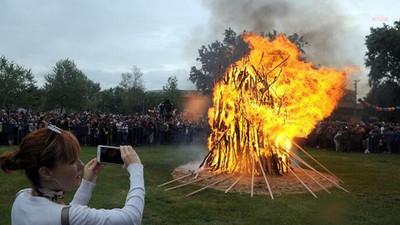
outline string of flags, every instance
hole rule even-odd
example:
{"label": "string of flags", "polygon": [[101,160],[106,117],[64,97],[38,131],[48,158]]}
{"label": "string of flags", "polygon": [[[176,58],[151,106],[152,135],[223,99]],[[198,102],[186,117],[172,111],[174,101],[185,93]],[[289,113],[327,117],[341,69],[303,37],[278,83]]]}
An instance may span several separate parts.
{"label": "string of flags", "polygon": [[375,111],[392,112],[397,110],[400,111],[400,106],[390,107],[380,107],[373,105],[368,102],[365,101],[361,99],[358,99],[358,101],[364,105],[364,106],[373,108]]}

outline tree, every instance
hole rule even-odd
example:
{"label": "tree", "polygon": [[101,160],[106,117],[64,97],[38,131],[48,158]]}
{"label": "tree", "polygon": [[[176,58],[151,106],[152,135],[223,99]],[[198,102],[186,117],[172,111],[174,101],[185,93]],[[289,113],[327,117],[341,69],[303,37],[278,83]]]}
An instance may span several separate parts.
{"label": "tree", "polygon": [[[378,106],[383,107],[391,107],[400,105],[400,91],[399,84],[395,82],[389,81],[384,81],[381,85],[373,86],[367,95],[366,100],[371,103]],[[372,115],[377,117],[381,120],[386,121],[399,121],[400,117],[399,113],[386,113],[378,112],[373,109],[367,108],[367,114],[371,116]]]}
{"label": "tree", "polygon": [[[286,37],[293,43],[296,44],[297,48],[301,51],[299,52],[305,53],[304,48],[305,46],[309,44],[308,42],[303,39],[303,36],[300,36],[296,33],[294,33]],[[266,37],[268,37],[271,41],[272,39],[273,41],[278,34],[279,33],[275,30],[272,31],[274,32],[269,32],[265,35],[266,34],[262,33],[261,36]]]}
{"label": "tree", "polygon": [[38,90],[34,83],[36,82],[34,79],[30,69],[26,69],[16,64],[12,61],[8,61],[3,55],[0,59],[0,100],[1,108],[5,108],[8,110],[12,108],[21,107],[34,107],[33,104]]}
{"label": "tree", "polygon": [[97,110],[100,103],[100,92],[101,88],[99,83],[95,83],[89,79],[87,81],[87,100],[86,109],[91,110]]}
{"label": "tree", "polygon": [[124,96],[122,97],[123,105],[123,112],[126,113],[130,113],[134,112],[136,113],[140,113],[144,112],[144,90],[137,88],[132,88],[125,92],[124,91]]}
{"label": "tree", "polygon": [[[214,84],[221,79],[229,65],[237,61],[244,56],[250,51],[248,44],[244,42],[242,35],[238,35],[230,28],[225,30],[223,43],[218,40],[206,46],[203,45],[198,51],[200,56],[195,59],[201,63],[201,68],[191,67],[189,80],[196,85],[197,90],[201,90],[205,94],[211,94]],[[287,37],[300,48],[300,51],[304,52],[303,48],[308,42],[304,41],[302,35],[301,37],[296,33],[295,33]],[[267,35],[270,39],[274,39],[277,34],[277,30],[272,33],[268,33]],[[261,35],[264,36],[263,32]]]}
{"label": "tree", "polygon": [[[400,45],[399,47],[400,39],[400,21],[395,21],[393,27],[384,24],[383,27],[370,29],[371,33],[366,38],[366,43],[367,49],[365,61],[365,65],[371,69],[368,76],[371,89],[368,94],[366,100],[371,103],[383,107],[400,106]],[[369,111],[369,113],[380,118],[379,119],[396,121],[400,118],[397,113],[382,113]]]}
{"label": "tree", "polygon": [[46,101],[46,109],[53,109],[58,108],[62,112],[65,110],[75,110],[77,111],[85,109],[87,103],[92,96],[90,96],[91,92],[95,90],[99,91],[98,90],[99,84],[96,84],[89,80],[83,72],[77,68],[75,63],[71,60],[67,59],[58,61],[53,69],[53,72],[49,74],[45,77],[46,81],[45,85],[44,85]]}
{"label": "tree", "polygon": [[241,37],[236,35],[236,33],[230,28],[225,30],[223,43],[218,40],[208,45],[207,47],[203,45],[198,51],[200,56],[195,59],[201,63],[201,68],[199,69],[194,66],[191,68],[189,80],[195,84],[197,89],[203,91],[204,94],[211,94],[214,83],[220,79],[219,75],[222,75],[225,71],[225,70],[231,63],[236,61],[244,55],[248,51],[248,47]]}
{"label": "tree", "polygon": [[164,92],[162,91],[146,91],[145,93],[144,104],[145,110],[152,109],[157,109],[160,103],[165,99]]}
{"label": "tree", "polygon": [[121,81],[119,86],[122,90],[120,97],[121,96],[123,108],[122,107],[123,112],[143,112],[144,108],[144,83],[142,78],[143,74],[139,68],[133,65],[132,72],[121,73]]}
{"label": "tree", "polygon": [[400,39],[400,21],[395,21],[393,27],[385,24],[379,28],[370,28],[371,35],[366,36],[366,45],[368,50],[366,54],[365,65],[371,69],[368,75],[369,79],[369,87],[375,87],[387,81],[391,82],[400,83],[400,45],[399,47]]}
{"label": "tree", "polygon": [[181,108],[182,104],[181,99],[181,92],[178,88],[178,80],[176,76],[170,76],[167,81],[166,85],[163,86],[163,94],[165,99],[169,99],[177,108]]}
{"label": "tree", "polygon": [[140,69],[137,66],[133,66],[131,72],[122,73],[121,76],[121,80],[120,85],[123,89],[127,90],[133,88],[141,89],[144,90],[144,86],[143,77],[142,79],[143,74]]}
{"label": "tree", "polygon": [[102,91],[98,94],[100,95],[99,100],[98,109],[102,111],[103,112],[110,112],[115,114],[117,113],[121,113],[122,111],[122,101],[121,97],[122,97],[123,90],[120,86],[115,88],[110,88]]}

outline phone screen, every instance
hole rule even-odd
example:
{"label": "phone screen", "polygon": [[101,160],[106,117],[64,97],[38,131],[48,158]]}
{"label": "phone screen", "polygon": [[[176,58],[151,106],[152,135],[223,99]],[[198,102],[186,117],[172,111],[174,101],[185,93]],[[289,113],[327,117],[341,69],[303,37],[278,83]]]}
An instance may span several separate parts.
{"label": "phone screen", "polygon": [[104,146],[100,146],[100,159],[99,161],[103,163],[104,163],[123,164],[125,163],[122,160],[120,150],[119,148],[115,148]]}

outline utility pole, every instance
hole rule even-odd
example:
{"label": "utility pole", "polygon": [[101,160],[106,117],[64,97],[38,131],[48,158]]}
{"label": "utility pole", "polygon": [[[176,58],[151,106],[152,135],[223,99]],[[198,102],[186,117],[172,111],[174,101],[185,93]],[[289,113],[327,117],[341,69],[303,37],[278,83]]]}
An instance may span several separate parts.
{"label": "utility pole", "polygon": [[355,90],[354,97],[354,117],[358,116],[357,115],[356,111],[357,109],[357,86],[359,81],[360,83],[360,80],[354,80],[354,86]]}

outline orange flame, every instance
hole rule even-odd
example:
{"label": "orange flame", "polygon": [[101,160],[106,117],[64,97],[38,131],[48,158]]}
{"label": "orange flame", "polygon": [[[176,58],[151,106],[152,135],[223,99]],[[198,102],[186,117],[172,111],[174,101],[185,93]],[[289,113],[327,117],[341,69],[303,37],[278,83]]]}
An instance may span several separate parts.
{"label": "orange flame", "polygon": [[[218,172],[243,173],[250,174],[254,169],[254,165],[262,165],[269,174],[286,172],[290,162],[287,154],[291,147],[291,140],[295,137],[306,137],[313,129],[317,122],[322,120],[330,115],[343,95],[347,71],[324,67],[318,68],[312,63],[301,60],[301,54],[296,45],[289,41],[284,34],[280,34],[272,41],[266,38],[250,33],[244,33],[244,41],[248,43],[251,50],[248,56],[244,57],[229,68],[222,81],[215,85],[214,90],[213,106],[208,113],[211,132],[208,142],[209,154],[205,160],[208,166]],[[255,169],[255,174],[261,174],[260,170]]]}

